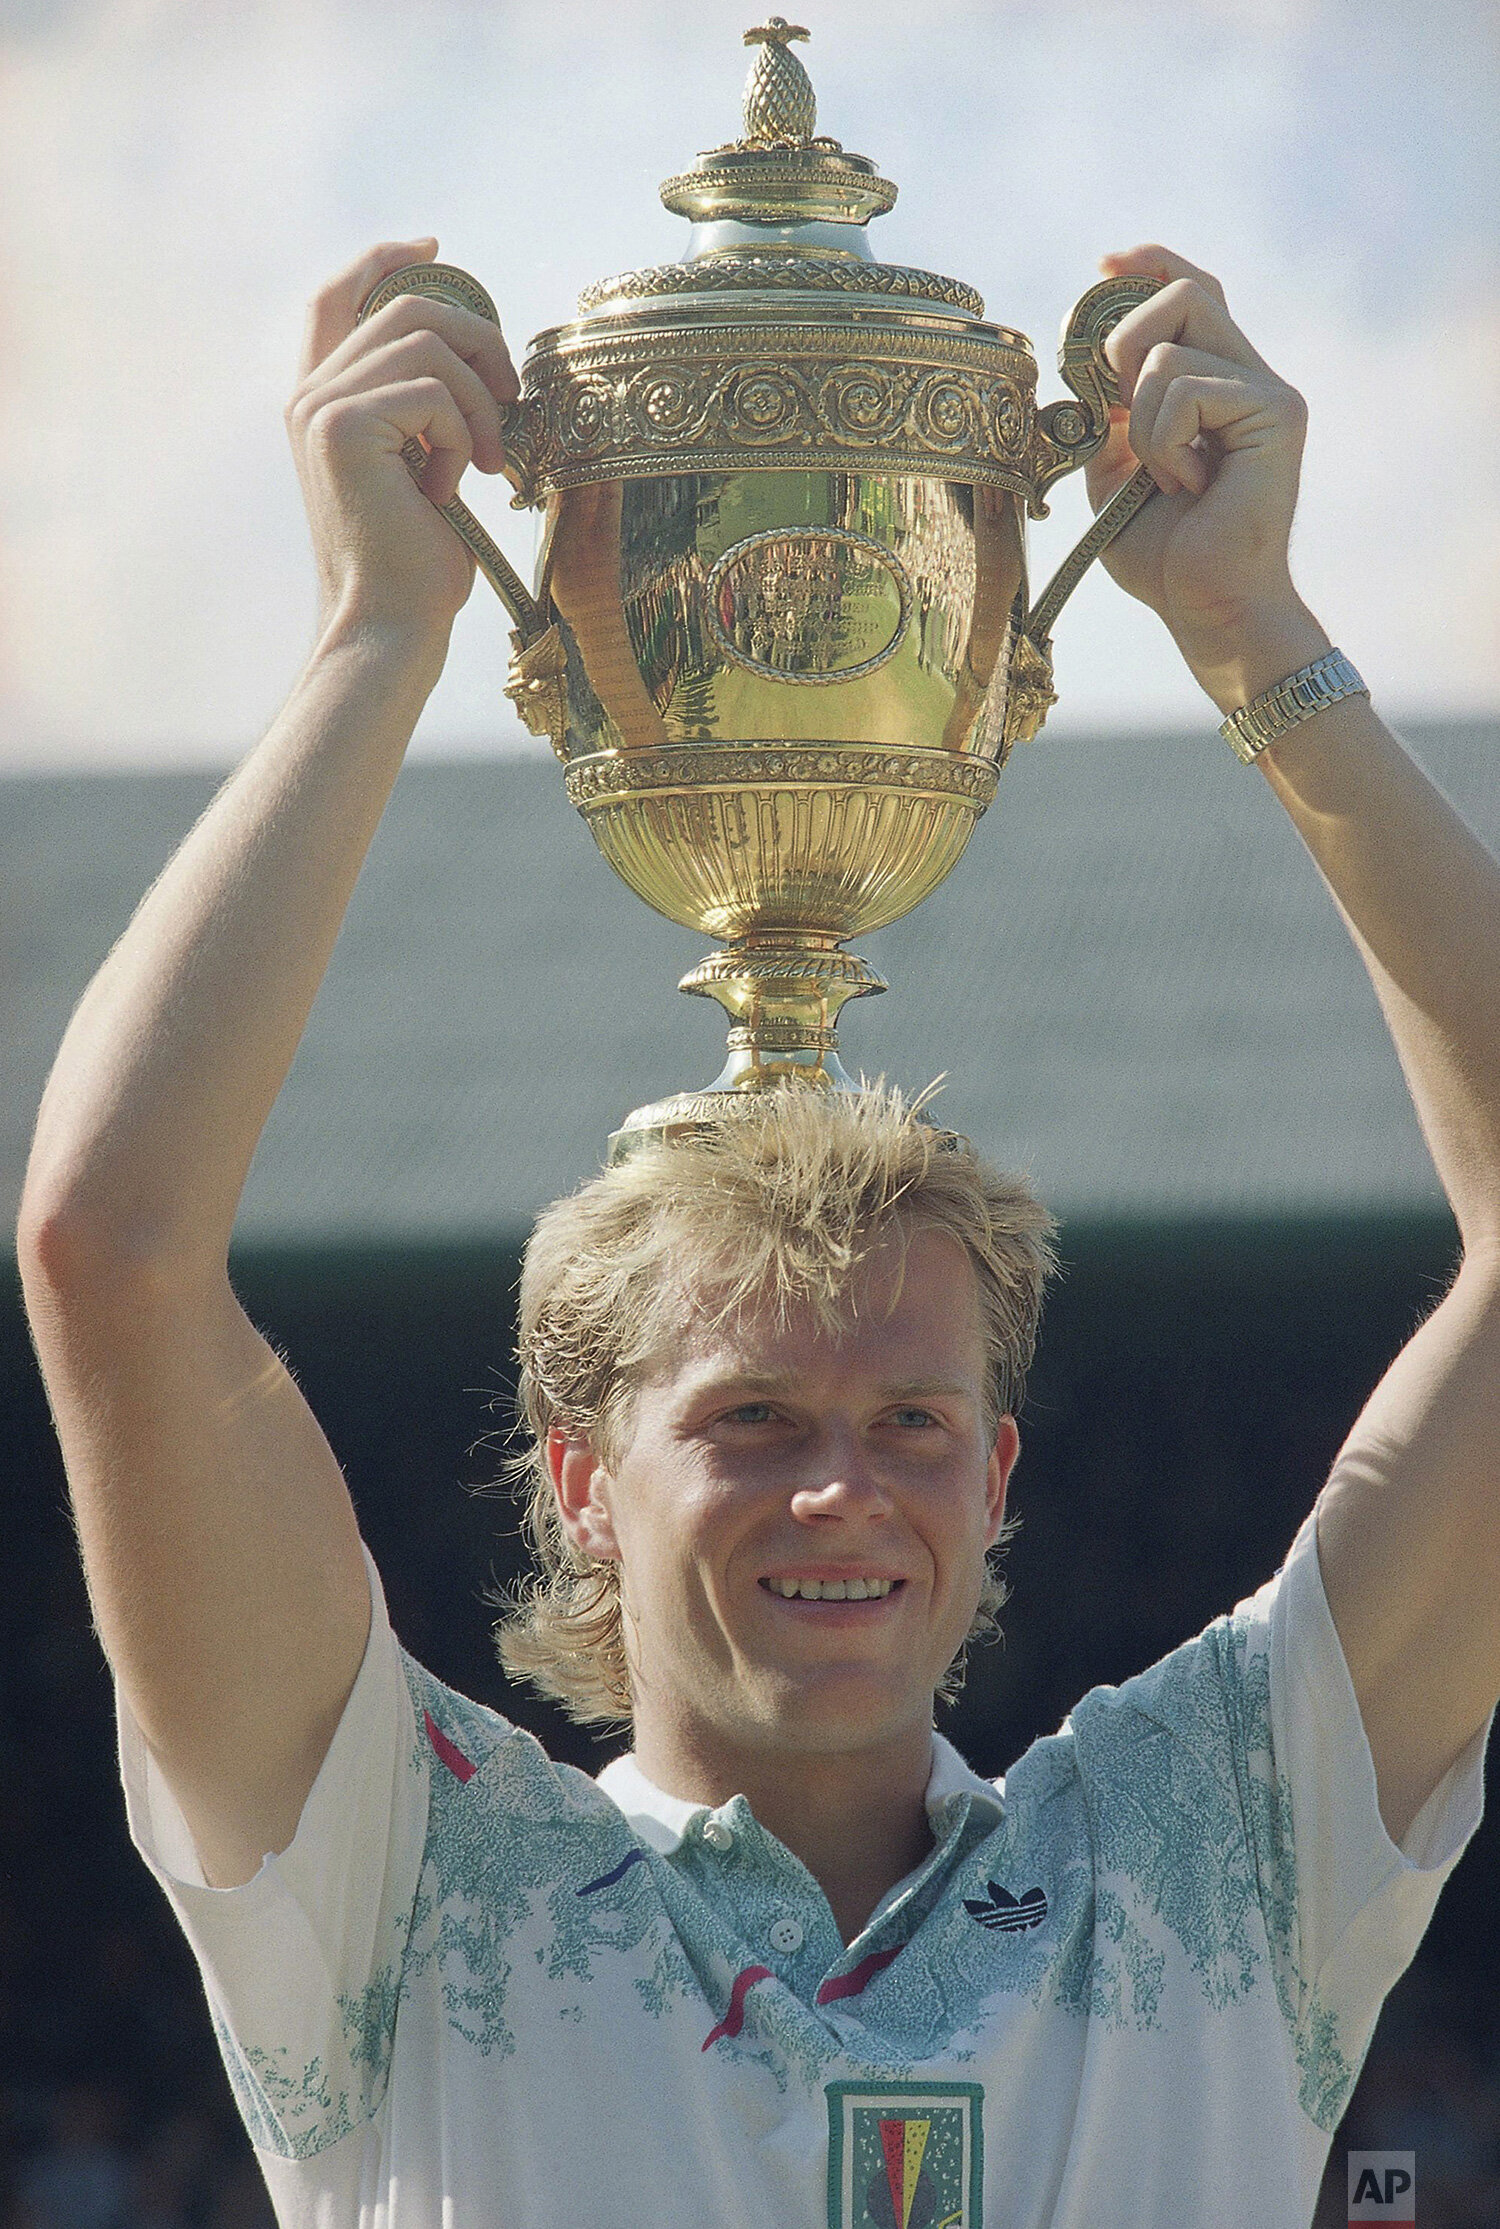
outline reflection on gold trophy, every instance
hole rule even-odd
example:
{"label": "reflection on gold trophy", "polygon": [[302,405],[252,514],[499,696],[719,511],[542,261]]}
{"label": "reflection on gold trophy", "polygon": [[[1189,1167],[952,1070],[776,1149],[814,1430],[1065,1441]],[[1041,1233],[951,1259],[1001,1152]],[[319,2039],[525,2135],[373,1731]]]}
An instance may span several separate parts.
{"label": "reflection on gold trophy", "polygon": [[[1117,393],[1102,347],[1109,330],[1156,282],[1127,276],[1092,287],[1071,313],[1061,350],[1068,399],[1037,407],[1037,362],[1024,335],[986,320],[974,289],[932,272],[873,261],[865,228],[897,195],[870,161],[817,134],[813,88],[790,44],[808,33],[778,17],[744,35],[756,51],[744,97],[744,136],[663,183],[662,200],[693,225],[682,261],[621,274],[585,290],[576,320],[536,336],[505,434],[518,507],[545,503],[547,522],[534,597],[462,502],[443,507],[516,620],[509,694],[532,732],[549,735],[600,851],[637,893],[666,917],[721,940],[679,987],[718,999],[731,1017],[728,1064],[713,1084],[635,1111],[615,1139],[618,1152],[637,1138],[724,1113],[785,1080],[846,1089],[834,1025],[845,1001],[885,986],[843,942],[896,920],[937,887],[959,858],[1015,741],[1035,735],[1052,701],[1050,629],[1076,579],[1154,490],[1141,471],[1102,513],[1034,607],[1028,603],[1024,518],[1046,515],[1045,491],[1100,447]],[[416,265],[387,277],[362,314],[404,293],[439,295],[494,318],[485,289],[453,266]]]}

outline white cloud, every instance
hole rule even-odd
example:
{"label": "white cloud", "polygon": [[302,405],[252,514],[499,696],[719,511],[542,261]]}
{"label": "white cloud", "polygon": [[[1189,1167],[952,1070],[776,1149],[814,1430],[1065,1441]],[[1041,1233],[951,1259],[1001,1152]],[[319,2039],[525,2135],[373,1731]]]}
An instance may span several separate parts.
{"label": "white cloud", "polygon": [[[655,203],[657,179],[735,127],[745,0],[596,6],[393,0],[118,0],[17,10],[13,0],[0,158],[5,453],[0,764],[224,759],[253,739],[296,669],[311,626],[311,569],[280,421],[307,293],[370,239],[430,229],[501,298],[514,342],[569,311],[579,286],[609,270],[678,252],[683,228]],[[809,59],[826,128],[877,159],[903,190],[877,249],[981,284],[994,315],[1034,332],[1050,392],[1052,333],[1104,247],[1163,235],[1226,273],[1246,328],[1308,395],[1314,419],[1297,552],[1303,589],[1396,711],[1494,709],[1500,496],[1491,389],[1500,295],[1487,214],[1495,206],[1492,18],[1476,5],[1429,8],[1417,43],[1405,8],[1245,0],[1038,7],[818,0]],[[1201,703],[1155,623],[1100,582],[1082,590],[1059,631],[1060,727],[1202,718]],[[521,739],[502,698],[505,616],[478,590],[422,729],[424,746],[480,748]],[[488,487],[475,498],[518,562],[529,565],[533,528]],[[1073,495],[1058,502],[1038,574],[1084,520]]]}

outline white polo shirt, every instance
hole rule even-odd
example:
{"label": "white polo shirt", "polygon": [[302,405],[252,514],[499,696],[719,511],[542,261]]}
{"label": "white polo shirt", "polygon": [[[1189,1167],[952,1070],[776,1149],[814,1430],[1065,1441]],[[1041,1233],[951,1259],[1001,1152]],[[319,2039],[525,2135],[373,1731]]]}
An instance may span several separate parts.
{"label": "white polo shirt", "polygon": [[998,1784],[982,1782],[939,1737],[927,1799],[935,1847],[846,1948],[815,1880],[736,1797],[716,1810],[664,1796],[625,1758],[594,1779],[551,1762],[533,1738],[440,1684],[397,1647],[372,1564],[373,1623],[364,1664],[290,1847],[241,1888],[206,1888],[182,1815],[127,1713],[119,1728],[130,1826],[198,1956],[228,2073],[285,2229],[1091,2229],[1125,2220],[1135,2229],[1306,2229],[1326,2155],[1386,1993],[1413,1955],[1445,1877],[1481,1818],[1483,1737],[1457,1762],[1398,1848],[1381,1825],[1371,1759],[1319,1573],[1311,1518],[1276,1579],[1135,1680],[1093,1691]]}

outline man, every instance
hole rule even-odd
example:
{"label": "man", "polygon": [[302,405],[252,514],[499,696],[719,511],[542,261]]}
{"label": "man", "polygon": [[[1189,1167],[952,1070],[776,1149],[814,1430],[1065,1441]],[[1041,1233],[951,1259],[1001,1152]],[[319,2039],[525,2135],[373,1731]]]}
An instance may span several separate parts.
{"label": "man", "polygon": [[997,1596],[987,1552],[998,1540],[1045,1251],[1046,1218],[960,1146],[940,1147],[888,1099],[773,1101],[764,1115],[610,1171],[547,1215],[531,1247],[522,1300],[527,1415],[536,1435],[543,1579],[508,1634],[508,1657],[582,1713],[630,1716],[635,1750],[600,1781],[552,1766],[530,1740],[402,1660],[334,1458],[280,1361],[235,1302],[224,1267],[240,1186],[289,1064],[366,848],[471,581],[468,558],[410,478],[402,444],[428,447],[424,497],[445,501],[468,463],[501,463],[499,404],[517,391],[495,329],[459,309],[403,297],[356,329],[361,301],[434,241],[378,249],[312,305],[303,380],[289,412],[325,597],[322,635],[289,704],[147,897],[73,1018],[39,1117],[20,1244],[99,1628],[118,1686],[130,1821],[202,1964],[226,2061],[283,2223],[1094,2229],[1304,2221],[1384,1991],[1400,1973],[1481,1802],[1481,1754],[1500,1689],[1500,873],[1357,694],[1278,711],[1267,697],[1330,651],[1286,560],[1304,410],[1233,325],[1216,281],[1157,247],[1111,259],[1168,281],[1110,343],[1127,404],[1092,472],[1101,502],[1142,459],[1163,491],[1111,555],[1112,569],[1159,612],[1209,697],[1273,738],[1261,758],[1367,961],[1465,1244],[1454,1284],[1369,1401],[1281,1572],[1252,1600],[1121,1691],[1098,1690],[999,1785],[981,1783],[932,1732],[932,1692]]}

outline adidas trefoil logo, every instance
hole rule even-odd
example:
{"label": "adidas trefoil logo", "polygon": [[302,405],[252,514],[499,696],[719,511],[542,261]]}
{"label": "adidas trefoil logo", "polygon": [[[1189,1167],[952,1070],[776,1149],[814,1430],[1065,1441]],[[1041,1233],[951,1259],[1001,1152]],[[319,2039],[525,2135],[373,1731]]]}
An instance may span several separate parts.
{"label": "adidas trefoil logo", "polygon": [[1048,1900],[1041,1886],[1030,1887],[1018,1900],[993,1879],[987,1883],[990,1894],[988,1899],[964,1899],[965,1908],[980,1925],[991,1930],[1005,1932],[1023,1932],[1039,1926],[1047,1916]]}

